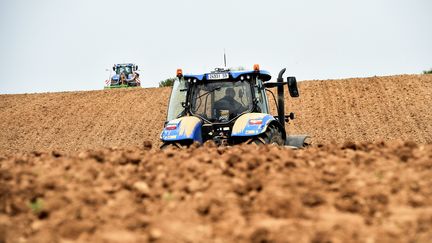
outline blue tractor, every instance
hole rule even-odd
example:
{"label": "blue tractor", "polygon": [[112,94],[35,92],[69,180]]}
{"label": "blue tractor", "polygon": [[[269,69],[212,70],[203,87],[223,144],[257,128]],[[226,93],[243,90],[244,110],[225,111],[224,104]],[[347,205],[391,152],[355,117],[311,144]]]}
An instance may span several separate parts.
{"label": "blue tractor", "polygon": [[[233,145],[246,143],[286,145],[301,148],[309,145],[309,137],[305,135],[299,135],[295,136],[287,134],[285,123],[294,118],[294,114],[285,115],[284,104],[284,86],[287,86],[291,97],[298,97],[299,94],[295,77],[288,77],[286,81],[282,78],[286,68],[281,70],[276,82],[270,82],[271,76],[269,72],[260,69],[259,65],[255,64],[253,70],[245,71],[230,71],[229,69],[219,68],[212,72],[196,75],[183,74],[181,69],[177,69],[177,78],[173,86],[170,98],[166,122],[160,137],[163,143],[161,149],[172,146],[179,147],[186,147],[196,142],[201,144],[211,139],[218,145]],[[278,115],[274,116],[270,114],[269,103],[266,91],[272,94],[276,104]],[[277,93],[277,101],[271,89],[276,87]]]}
{"label": "blue tractor", "polygon": [[138,66],[132,63],[126,63],[124,64],[116,64],[111,68],[114,72],[109,78],[106,82],[106,84],[105,89],[120,88],[136,87],[140,87],[141,85],[138,72]]}

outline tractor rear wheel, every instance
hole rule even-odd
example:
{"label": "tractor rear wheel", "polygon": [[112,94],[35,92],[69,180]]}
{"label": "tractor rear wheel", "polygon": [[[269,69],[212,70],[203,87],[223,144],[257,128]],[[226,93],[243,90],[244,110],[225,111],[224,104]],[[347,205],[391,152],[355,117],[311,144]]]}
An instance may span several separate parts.
{"label": "tractor rear wheel", "polygon": [[258,145],[267,144],[273,144],[277,145],[282,146],[284,145],[284,141],[282,137],[282,133],[278,128],[273,125],[269,125],[265,133],[262,134],[254,138],[252,138],[254,139],[250,142]]}

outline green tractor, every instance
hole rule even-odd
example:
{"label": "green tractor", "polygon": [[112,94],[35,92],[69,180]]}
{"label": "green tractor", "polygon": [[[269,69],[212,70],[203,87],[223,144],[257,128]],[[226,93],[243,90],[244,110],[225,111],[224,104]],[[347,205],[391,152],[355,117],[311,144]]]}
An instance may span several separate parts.
{"label": "green tractor", "polygon": [[[260,69],[258,65],[254,65],[254,69],[247,71],[232,71],[222,68],[217,68],[213,72],[195,75],[189,74],[183,75],[182,70],[177,70],[177,78],[174,83],[170,99],[166,122],[160,137],[163,143],[162,148],[171,146],[184,147],[196,142],[201,144],[209,140],[213,141],[218,145],[233,145],[245,143],[286,145],[302,149],[310,144],[310,138],[306,135],[289,135],[285,128],[285,124],[294,118],[294,114],[285,115],[284,98],[284,87],[287,86],[291,97],[298,97],[299,93],[295,77],[288,77],[285,82],[283,75],[286,69],[281,70],[276,82],[270,82],[271,76],[269,72]],[[279,115],[275,116],[270,114],[269,103],[266,90],[273,95]],[[277,88],[277,102],[273,93],[270,88]]]}

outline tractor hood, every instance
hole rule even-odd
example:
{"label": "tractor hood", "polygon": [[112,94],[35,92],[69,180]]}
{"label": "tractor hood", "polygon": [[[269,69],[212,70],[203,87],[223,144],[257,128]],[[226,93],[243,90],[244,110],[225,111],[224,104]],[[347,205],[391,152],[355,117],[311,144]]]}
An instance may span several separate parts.
{"label": "tractor hood", "polygon": [[120,75],[116,74],[115,74],[112,76],[112,80],[117,81],[120,79]]}
{"label": "tractor hood", "polygon": [[179,118],[175,119],[168,122],[164,128],[160,136],[161,140],[165,142],[166,141],[192,140],[197,142],[202,143],[201,130],[202,121],[198,118],[193,116],[186,116]]}

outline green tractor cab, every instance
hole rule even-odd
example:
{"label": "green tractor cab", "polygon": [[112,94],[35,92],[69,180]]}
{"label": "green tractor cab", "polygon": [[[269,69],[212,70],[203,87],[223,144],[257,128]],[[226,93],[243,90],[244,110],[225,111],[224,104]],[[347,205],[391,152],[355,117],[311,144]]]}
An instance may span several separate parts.
{"label": "green tractor cab", "polygon": [[[177,72],[177,79],[174,83],[168,107],[167,120],[160,137],[163,143],[162,147],[173,146],[180,147],[187,146],[195,142],[202,143],[210,140],[219,145],[232,145],[246,143],[286,145],[301,148],[310,144],[308,135],[289,135],[285,128],[285,123],[295,118],[293,112],[285,116],[284,103],[284,87],[287,86],[291,97],[298,97],[299,93],[295,77],[289,77],[284,82],[283,75],[286,69],[282,69],[276,82],[270,82],[271,78],[270,73],[264,70],[260,70],[257,64],[252,71],[231,71],[227,69],[219,68],[212,72],[198,75],[183,75],[181,68]],[[277,88],[277,100],[276,104],[278,112],[277,116],[270,115],[269,105],[266,91],[273,92],[268,88]]]}

